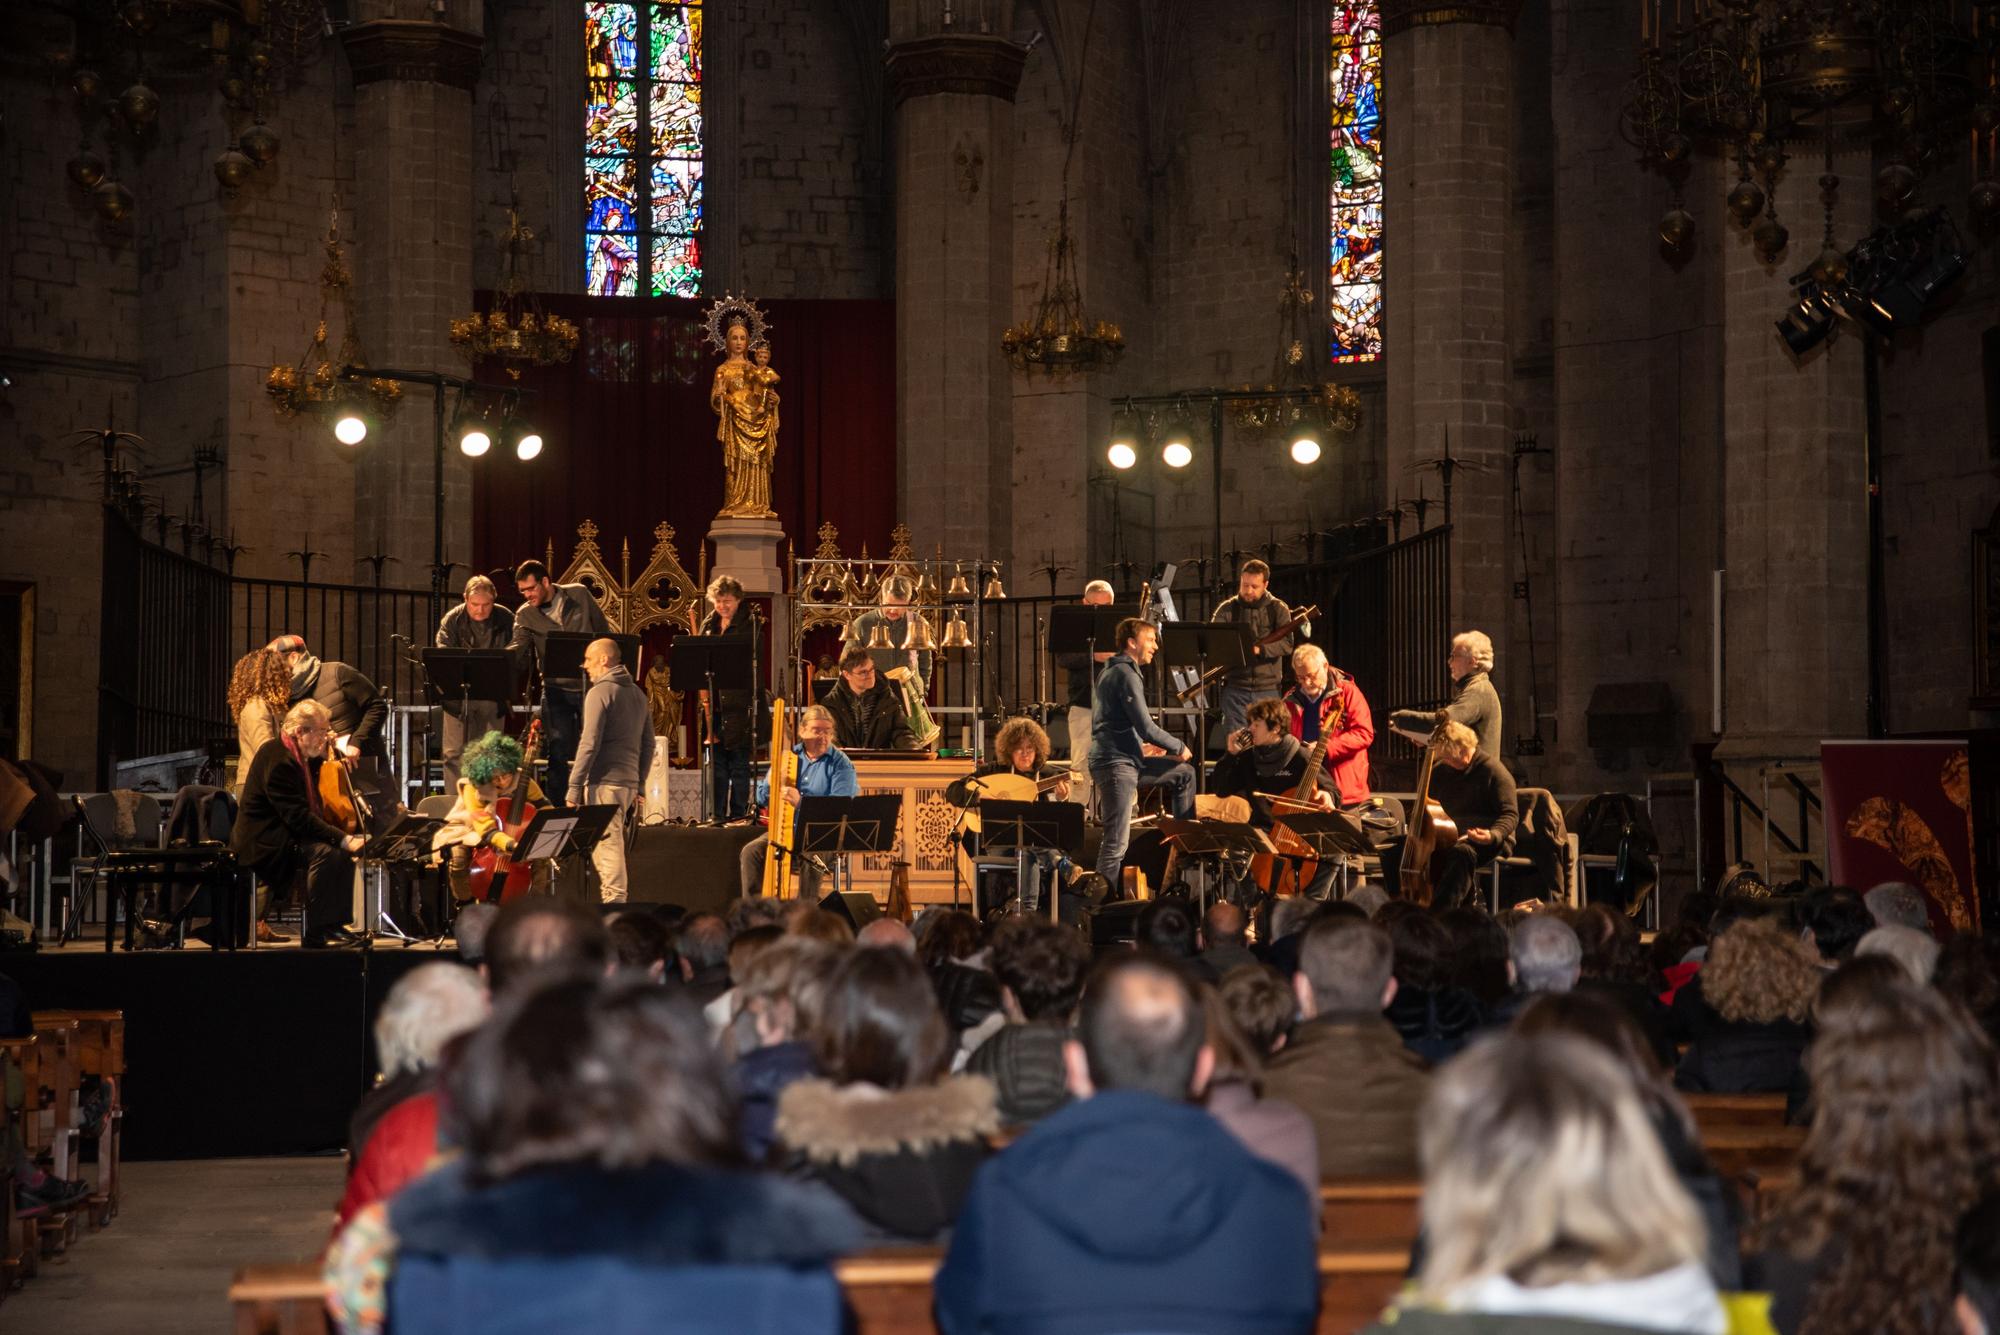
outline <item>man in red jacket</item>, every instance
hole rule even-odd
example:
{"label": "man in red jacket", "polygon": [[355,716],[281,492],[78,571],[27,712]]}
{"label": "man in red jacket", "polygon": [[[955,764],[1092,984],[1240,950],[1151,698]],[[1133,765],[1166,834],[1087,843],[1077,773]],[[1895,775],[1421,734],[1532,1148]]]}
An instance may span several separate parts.
{"label": "man in red jacket", "polygon": [[1368,750],[1375,736],[1369,705],[1353,678],[1331,667],[1322,649],[1309,643],[1293,652],[1293,665],[1298,684],[1283,698],[1290,715],[1291,734],[1309,747],[1325,733],[1329,740],[1322,768],[1337,788],[1340,804],[1348,808],[1370,797]]}

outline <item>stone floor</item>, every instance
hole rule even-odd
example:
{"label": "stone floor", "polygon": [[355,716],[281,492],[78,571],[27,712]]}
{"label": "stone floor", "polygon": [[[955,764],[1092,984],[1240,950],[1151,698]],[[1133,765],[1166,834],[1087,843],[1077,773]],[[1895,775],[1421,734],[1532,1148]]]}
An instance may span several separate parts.
{"label": "stone floor", "polygon": [[236,1268],[246,1263],[296,1261],[314,1256],[324,1245],[344,1176],[344,1160],[338,1156],[303,1158],[147,1162],[127,1164],[122,1212],[108,1228],[83,1235],[64,1260],[44,1265],[41,1275],[0,1303],[0,1330],[71,1335],[210,1335],[231,1328],[226,1289]]}

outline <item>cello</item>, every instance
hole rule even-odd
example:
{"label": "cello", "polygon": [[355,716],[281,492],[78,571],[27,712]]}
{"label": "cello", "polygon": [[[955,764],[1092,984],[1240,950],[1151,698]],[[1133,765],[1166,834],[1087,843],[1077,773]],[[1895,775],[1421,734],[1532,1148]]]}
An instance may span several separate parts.
{"label": "cello", "polygon": [[[505,853],[487,841],[473,851],[468,877],[476,900],[508,903],[529,892],[533,881],[533,866],[528,860],[511,855],[521,852],[517,846]],[[527,790],[542,740],[542,724],[538,718],[529,725],[524,747],[523,758],[514,790],[496,799],[492,813],[497,823],[495,830],[516,844],[539,809],[528,800]]]}
{"label": "cello", "polygon": [[1301,893],[1318,874],[1319,861],[1312,848],[1282,823],[1286,812],[1319,812],[1324,810],[1316,800],[1320,774],[1330,738],[1324,730],[1309,750],[1306,764],[1299,783],[1285,793],[1269,795],[1269,806],[1275,818],[1270,837],[1277,850],[1275,854],[1256,853],[1251,858],[1249,877],[1267,894],[1274,896]]}
{"label": "cello", "polygon": [[1407,830],[1400,870],[1401,896],[1426,908],[1432,903],[1440,877],[1441,856],[1460,841],[1460,832],[1440,802],[1430,796],[1429,789],[1437,752],[1446,724],[1441,722],[1426,745]]}

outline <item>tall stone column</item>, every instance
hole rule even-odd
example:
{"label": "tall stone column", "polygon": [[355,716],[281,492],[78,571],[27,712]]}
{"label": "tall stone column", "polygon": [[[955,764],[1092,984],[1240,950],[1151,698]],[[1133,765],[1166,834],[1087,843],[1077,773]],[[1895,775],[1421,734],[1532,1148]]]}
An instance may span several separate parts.
{"label": "tall stone column", "polygon": [[[1746,237],[1734,237],[1724,248],[1724,640],[1723,755],[1744,758],[1816,756],[1822,737],[1862,735],[1866,727],[1868,544],[1865,457],[1866,414],[1861,335],[1847,326],[1801,358],[1790,353],[1773,326],[1790,303],[1789,276],[1805,268],[1822,247],[1823,209],[1818,178],[1825,169],[1818,152],[1797,153],[1779,177],[1776,206],[1792,237],[1787,251],[1773,267],[1760,263]],[[1837,245],[1846,249],[1872,226],[1872,176],[1866,154],[1835,158],[1841,184],[1833,220]]]}
{"label": "tall stone column", "polygon": [[[1012,315],[1012,204],[1010,196],[1013,102],[1024,63],[1023,49],[1001,37],[934,28],[924,5],[892,5],[887,74],[893,106],[896,247],[899,510],[921,552],[941,542],[947,557],[991,556],[1012,563],[1011,383],[997,340]],[[992,31],[1008,32],[1007,14],[989,16]]]}
{"label": "tall stone column", "polygon": [[[449,321],[471,310],[473,295],[473,98],[483,42],[483,0],[451,0],[440,19],[423,0],[361,0],[356,24],[342,33],[355,84],[356,222],[355,284],[364,345],[377,366],[465,375],[468,363],[449,341]],[[436,494],[432,389],[406,384],[404,406],[356,469],[355,556],[383,553],[394,558],[387,582],[421,588],[431,580]],[[470,472],[467,461],[448,440],[442,473],[445,558],[462,562],[470,558]],[[507,466],[496,452],[474,466]],[[465,574],[458,570],[446,584],[455,585]]]}
{"label": "tall stone column", "polygon": [[1383,4],[1384,57],[1385,356],[1388,393],[1388,499],[1415,497],[1419,486],[1431,501],[1442,500],[1443,478],[1412,466],[1443,455],[1484,468],[1459,472],[1452,480],[1452,628],[1480,627],[1501,640],[1510,596],[1505,543],[1508,437],[1506,249],[1511,181],[1511,26],[1519,5],[1511,0],[1387,0]]}

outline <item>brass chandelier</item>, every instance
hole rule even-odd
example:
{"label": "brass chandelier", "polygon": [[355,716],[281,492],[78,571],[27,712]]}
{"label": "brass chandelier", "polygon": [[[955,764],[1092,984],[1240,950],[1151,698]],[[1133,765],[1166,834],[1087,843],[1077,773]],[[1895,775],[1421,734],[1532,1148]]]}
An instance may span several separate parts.
{"label": "brass chandelier", "polygon": [[[1278,344],[1270,380],[1262,388],[1268,392],[1295,390],[1293,397],[1264,397],[1237,401],[1232,412],[1238,424],[1249,429],[1315,428],[1329,435],[1349,435],[1360,425],[1360,396],[1349,387],[1330,381],[1308,369],[1308,363],[1319,364],[1309,351],[1316,333],[1311,319],[1315,297],[1305,274],[1294,262],[1280,295]],[[1246,392],[1254,388],[1248,384],[1238,387]]]}
{"label": "brass chandelier", "polygon": [[519,222],[517,200],[508,209],[509,227],[506,237],[507,269],[497,303],[488,313],[475,312],[451,322],[449,338],[475,360],[498,361],[509,378],[518,380],[522,367],[554,365],[570,361],[581,339],[577,326],[566,318],[545,313],[538,297],[528,290],[522,274],[523,257],[536,240],[536,234]]}
{"label": "brass chandelier", "polygon": [[[1623,133],[1672,184],[1672,203],[1660,225],[1661,238],[1671,252],[1687,245],[1696,227],[1681,192],[1697,147],[1719,151],[1736,164],[1738,179],[1726,195],[1725,208],[1739,226],[1749,228],[1760,259],[1774,264],[1790,238],[1775,206],[1776,181],[1795,147],[1818,148],[1826,163],[1819,181],[1829,223],[1840,183],[1831,163],[1836,150],[1874,147],[1887,157],[1872,183],[1883,209],[1895,217],[1906,207],[1922,174],[1953,160],[1970,131],[1976,181],[1968,199],[1974,222],[1988,226],[2000,221],[2000,186],[1992,179],[1994,135],[2000,124],[2000,84],[1996,84],[1996,57],[2000,55],[2000,0],[1674,0],[1640,0],[1642,39],[1639,68],[1622,115]],[[1830,234],[1825,250],[1840,253]]]}
{"label": "brass chandelier", "polygon": [[[341,377],[341,367],[365,367],[350,299],[351,278],[340,239],[337,207],[331,217],[324,245],[326,258],[320,278],[321,300],[314,335],[303,357],[295,364],[279,363],[270,368],[265,387],[281,420],[308,414],[333,421],[351,409],[363,416],[383,417],[392,414],[401,399],[401,385],[385,379],[350,380]],[[328,308],[337,301],[342,308],[343,334],[337,357],[328,355]]]}

